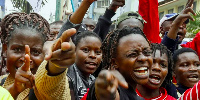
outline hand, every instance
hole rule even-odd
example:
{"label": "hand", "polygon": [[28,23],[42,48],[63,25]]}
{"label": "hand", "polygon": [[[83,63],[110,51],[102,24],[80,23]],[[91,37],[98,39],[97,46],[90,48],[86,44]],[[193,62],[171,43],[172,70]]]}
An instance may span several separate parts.
{"label": "hand", "polygon": [[186,4],[185,9],[189,7],[192,7],[194,0],[188,0]]}
{"label": "hand", "polygon": [[112,0],[111,5],[110,3],[109,9],[115,12],[116,12],[116,11],[119,7],[123,7],[125,4],[125,0]]}
{"label": "hand", "polygon": [[21,67],[19,68],[18,69],[15,75],[15,81],[13,85],[12,85],[16,93],[15,94],[14,92],[15,96],[22,92],[23,91],[27,88],[34,88],[35,86],[35,78],[33,74],[31,73],[30,68],[30,49],[28,45],[25,45],[25,61]]}
{"label": "hand", "polygon": [[[183,26],[183,23],[188,19],[192,19],[190,20],[194,21],[194,18],[188,13],[193,13],[191,14],[196,15],[191,7],[193,2],[193,0],[188,0],[187,7],[184,9],[183,10],[176,18],[173,22],[170,29],[169,30],[168,37],[173,38],[171,39],[176,39],[176,38],[178,31],[179,28],[182,24]],[[174,34],[175,33],[177,34]]]}
{"label": "hand", "polygon": [[127,83],[123,77],[119,72],[115,70],[111,71],[106,70],[102,70],[97,78],[95,82],[95,90],[96,96],[98,100],[111,100],[120,99],[119,96],[119,94],[117,90],[118,86],[119,85],[124,88],[128,88],[128,84]]}
{"label": "hand", "polygon": [[47,69],[48,69],[50,74],[54,75],[58,74],[62,72],[67,68],[72,65],[75,61],[75,46],[70,38],[70,37],[76,33],[76,31],[73,27],[72,29],[67,30],[64,32],[63,33],[61,37],[56,40],[51,42],[51,41],[46,42],[43,48],[43,52],[44,51],[46,55],[45,56],[45,60],[49,61],[49,65]]}

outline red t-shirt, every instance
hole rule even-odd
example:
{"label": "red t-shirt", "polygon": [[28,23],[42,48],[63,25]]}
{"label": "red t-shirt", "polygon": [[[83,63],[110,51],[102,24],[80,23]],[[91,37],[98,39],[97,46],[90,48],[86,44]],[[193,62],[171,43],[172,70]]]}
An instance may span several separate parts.
{"label": "red t-shirt", "polygon": [[[142,97],[146,100],[177,100],[175,98],[167,94],[167,93],[166,89],[161,87],[159,90],[161,94],[157,97],[151,98],[149,99]],[[136,90],[137,93],[141,98],[142,96],[136,88]]]}

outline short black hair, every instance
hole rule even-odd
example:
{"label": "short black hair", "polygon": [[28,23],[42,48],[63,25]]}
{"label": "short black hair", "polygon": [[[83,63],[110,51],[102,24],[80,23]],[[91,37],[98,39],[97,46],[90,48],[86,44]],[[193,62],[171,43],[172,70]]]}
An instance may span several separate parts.
{"label": "short black hair", "polygon": [[151,45],[151,49],[153,53],[153,57],[155,57],[156,50],[159,50],[162,57],[163,54],[166,54],[168,58],[168,73],[164,81],[161,86],[162,87],[164,87],[165,89],[166,85],[170,85],[171,84],[172,76],[172,69],[173,65],[172,54],[170,50],[168,50],[166,46],[162,44],[152,43]]}
{"label": "short black hair", "polygon": [[102,62],[104,69],[107,69],[112,67],[112,59],[116,57],[117,53],[116,55],[116,51],[118,46],[119,41],[121,38],[130,34],[139,34],[143,36],[149,44],[150,45],[149,41],[148,40],[141,29],[138,27],[124,27],[124,28],[120,30],[121,29],[117,29],[112,32],[111,32],[108,34],[103,42],[102,47],[101,47],[103,55],[102,56],[103,60],[103,64]]}
{"label": "short black hair", "polygon": [[102,42],[101,38],[95,33],[90,31],[84,31],[80,33],[75,36],[75,41],[74,42],[75,46],[77,46],[79,42],[80,42],[82,38],[89,37],[89,36],[98,38],[101,42]]}
{"label": "short black hair", "polygon": [[198,56],[197,52],[190,48],[183,48],[176,50],[173,55],[174,66],[173,69],[174,69],[176,64],[178,60],[178,56],[183,53],[187,52],[191,52],[197,55]]}

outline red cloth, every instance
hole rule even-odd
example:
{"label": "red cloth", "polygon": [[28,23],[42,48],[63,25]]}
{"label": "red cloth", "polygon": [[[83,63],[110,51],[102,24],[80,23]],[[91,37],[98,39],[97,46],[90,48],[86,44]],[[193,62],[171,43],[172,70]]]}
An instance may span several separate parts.
{"label": "red cloth", "polygon": [[139,13],[142,17],[147,23],[144,24],[144,28],[143,31],[146,36],[151,43],[160,43],[161,41],[161,39],[159,35],[159,22],[158,7],[158,0],[139,0]]}
{"label": "red cloth", "polygon": [[[142,97],[146,100],[177,100],[175,98],[167,94],[167,92],[165,88],[161,87],[159,90],[161,94],[157,97],[151,98],[149,99]],[[142,96],[136,88],[136,90],[137,93],[141,98]]]}
{"label": "red cloth", "polygon": [[185,43],[187,44],[183,44],[180,46],[190,48],[196,51],[199,57],[200,57],[200,32],[198,32],[194,38],[193,41],[189,42]]}
{"label": "red cloth", "polygon": [[194,85],[194,87],[189,89],[184,92],[178,100],[199,100],[200,96],[199,91],[200,93],[200,80],[198,83]]}
{"label": "red cloth", "polygon": [[88,87],[87,92],[83,97],[83,98],[80,99],[82,100],[86,100],[87,99],[88,91],[89,93],[89,89]]}

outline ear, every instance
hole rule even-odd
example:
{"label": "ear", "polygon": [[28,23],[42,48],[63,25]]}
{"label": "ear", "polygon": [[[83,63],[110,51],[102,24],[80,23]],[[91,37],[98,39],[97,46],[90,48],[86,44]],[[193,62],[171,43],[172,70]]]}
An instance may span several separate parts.
{"label": "ear", "polygon": [[164,34],[164,30],[162,26],[160,28],[160,34],[162,34],[162,38],[163,37],[165,33]]}
{"label": "ear", "polygon": [[2,47],[3,56],[6,57],[7,57],[7,44],[3,44]]}
{"label": "ear", "polygon": [[113,57],[111,62],[112,64],[111,63],[113,70],[118,70],[119,67],[118,66],[115,59]]}

